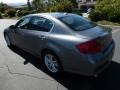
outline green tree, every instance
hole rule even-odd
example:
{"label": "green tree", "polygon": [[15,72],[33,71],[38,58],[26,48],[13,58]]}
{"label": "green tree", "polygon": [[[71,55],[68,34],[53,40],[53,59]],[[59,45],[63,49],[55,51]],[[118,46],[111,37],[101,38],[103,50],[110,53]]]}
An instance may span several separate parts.
{"label": "green tree", "polygon": [[10,17],[15,17],[16,11],[15,9],[8,9],[6,12],[9,17],[12,18]]}
{"label": "green tree", "polygon": [[27,0],[28,9],[30,12],[31,8],[32,10],[30,0]]}
{"label": "green tree", "polygon": [[77,7],[77,3],[76,0],[70,0],[73,5],[74,8]]}
{"label": "green tree", "polygon": [[2,1],[0,4],[0,11],[1,13],[5,13],[5,11],[8,7],[8,5],[3,3]]}
{"label": "green tree", "polygon": [[32,5],[34,9],[35,10],[39,11],[43,11],[48,12],[46,11],[50,12],[53,11],[56,12],[54,11],[68,12],[72,12],[73,8],[74,8],[78,5],[77,4],[75,0],[48,0],[48,2],[46,3],[44,3],[44,0],[34,0],[32,1]]}
{"label": "green tree", "polygon": [[50,9],[52,9],[49,11],[53,12],[51,11],[64,12],[72,12],[72,8],[73,4],[72,5],[71,1],[67,0],[56,0],[56,2],[55,2],[53,7],[52,5]]}
{"label": "green tree", "polygon": [[98,0],[95,10],[95,12],[99,12],[100,15],[99,16],[100,19],[103,20],[107,20],[115,22],[120,22],[120,0]]}
{"label": "green tree", "polygon": [[36,11],[37,10],[42,7],[42,4],[43,0],[34,0],[32,1],[33,7]]}

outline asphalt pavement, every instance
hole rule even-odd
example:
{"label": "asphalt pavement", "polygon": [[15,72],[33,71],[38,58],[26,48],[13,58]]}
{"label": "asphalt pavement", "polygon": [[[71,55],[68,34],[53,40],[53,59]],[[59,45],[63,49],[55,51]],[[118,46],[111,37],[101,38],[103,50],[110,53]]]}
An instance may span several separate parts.
{"label": "asphalt pavement", "polygon": [[69,73],[65,73],[62,75],[58,77],[53,76],[46,72],[41,64],[39,59],[22,50],[21,49],[16,47],[10,48],[8,48],[4,39],[3,32],[4,29],[9,26],[16,23],[18,21],[16,20],[4,19],[0,19],[0,90],[120,90],[120,27],[113,27],[113,36],[116,45],[115,52],[111,66],[106,70],[97,78],[96,79],[92,77],[86,77],[79,75]]}

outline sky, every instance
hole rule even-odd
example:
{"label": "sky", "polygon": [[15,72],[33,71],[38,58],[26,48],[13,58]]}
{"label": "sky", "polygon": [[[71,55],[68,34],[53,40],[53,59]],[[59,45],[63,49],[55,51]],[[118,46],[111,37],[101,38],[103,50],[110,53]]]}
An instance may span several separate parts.
{"label": "sky", "polygon": [[4,3],[18,3],[23,2],[27,2],[27,0],[0,0],[0,3],[2,1]]}

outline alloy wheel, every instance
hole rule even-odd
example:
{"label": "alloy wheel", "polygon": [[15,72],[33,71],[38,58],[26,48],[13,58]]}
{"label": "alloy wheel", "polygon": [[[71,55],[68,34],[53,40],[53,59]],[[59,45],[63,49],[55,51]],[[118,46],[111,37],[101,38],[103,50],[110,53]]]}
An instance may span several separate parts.
{"label": "alloy wheel", "polygon": [[49,71],[53,73],[57,73],[59,70],[59,65],[57,60],[54,55],[50,54],[46,54],[44,58],[44,61],[46,66]]}

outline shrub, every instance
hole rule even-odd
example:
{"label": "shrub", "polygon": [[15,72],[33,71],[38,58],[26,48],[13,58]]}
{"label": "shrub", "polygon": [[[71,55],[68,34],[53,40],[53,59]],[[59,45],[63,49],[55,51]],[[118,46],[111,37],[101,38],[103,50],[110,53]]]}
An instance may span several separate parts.
{"label": "shrub", "polygon": [[16,13],[18,17],[25,16],[29,14],[30,14],[30,12],[26,10],[21,10],[23,11],[18,11],[20,12]]}
{"label": "shrub", "polygon": [[63,1],[65,2],[60,2],[56,5],[57,7],[56,6],[57,11],[64,12],[71,12],[72,10],[72,5],[70,1]]}
{"label": "shrub", "polygon": [[56,7],[57,11],[62,12],[72,12],[72,3],[70,1],[66,0],[63,2],[61,2],[57,3]]}
{"label": "shrub", "polygon": [[51,12],[56,12],[57,10],[55,6],[49,6],[46,10],[46,11]]}
{"label": "shrub", "polygon": [[[101,20],[108,20],[114,22],[120,22],[120,17],[119,19],[120,15],[120,0],[98,0],[98,2],[96,6],[95,11],[100,12],[101,16],[100,17]],[[94,19],[95,16],[96,19],[97,16],[93,15],[91,16],[94,16],[94,17],[91,18]]]}
{"label": "shrub", "polygon": [[8,9],[6,12],[9,17],[15,17],[16,11],[15,9]]}
{"label": "shrub", "polygon": [[1,13],[5,13],[5,8],[4,7],[0,7],[0,11]]}
{"label": "shrub", "polygon": [[1,12],[0,15],[0,19],[2,19],[3,18]]}
{"label": "shrub", "polygon": [[7,17],[9,16],[5,13],[2,13],[2,17]]}
{"label": "shrub", "polygon": [[96,21],[95,22],[100,20],[102,17],[101,18],[101,13],[97,11],[93,12],[91,12],[89,16],[89,17],[92,21]]}
{"label": "shrub", "polygon": [[81,16],[82,16],[82,12],[78,10],[74,10],[73,13],[77,14]]}

